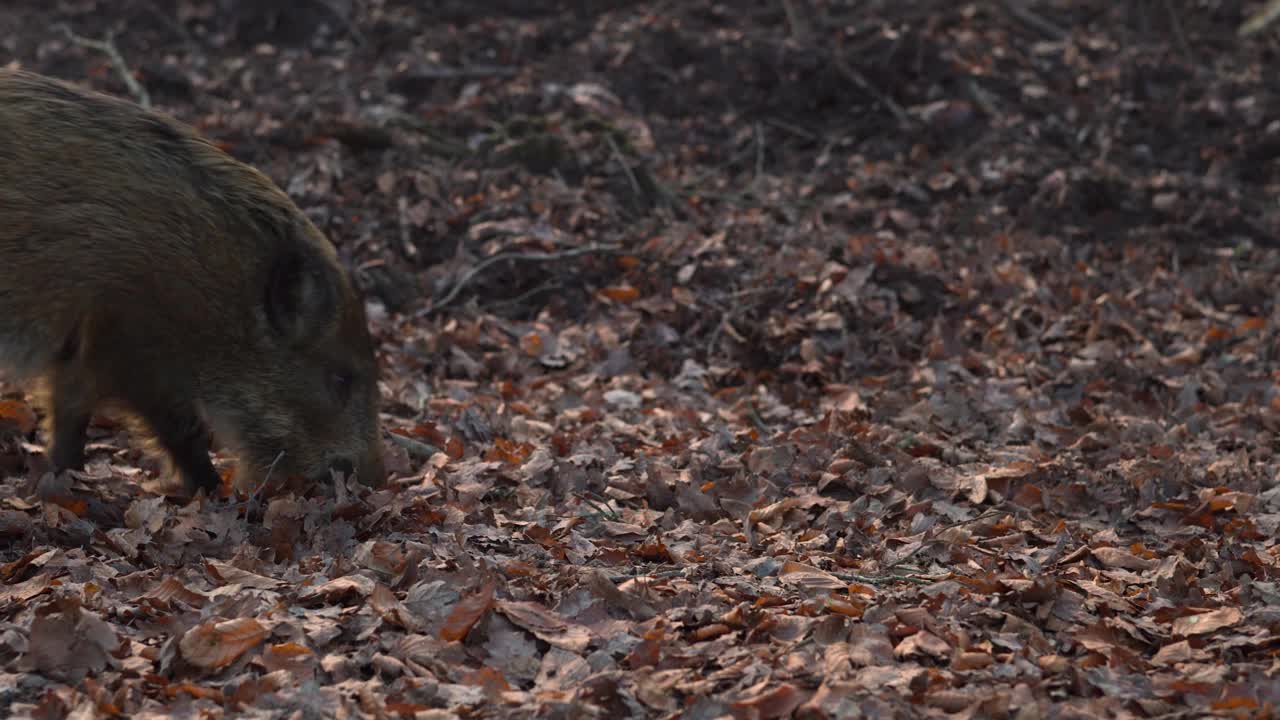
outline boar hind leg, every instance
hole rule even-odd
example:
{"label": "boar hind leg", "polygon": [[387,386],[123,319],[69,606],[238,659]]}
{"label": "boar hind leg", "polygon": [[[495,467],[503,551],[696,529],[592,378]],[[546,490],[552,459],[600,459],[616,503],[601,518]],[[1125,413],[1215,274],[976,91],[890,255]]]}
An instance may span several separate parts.
{"label": "boar hind leg", "polygon": [[221,484],[221,479],[212,464],[209,453],[210,447],[209,434],[194,407],[177,409],[171,408],[163,410],[140,408],[140,413],[157,441],[169,455],[172,464],[182,478],[186,493],[192,496],[202,489],[212,498]]}

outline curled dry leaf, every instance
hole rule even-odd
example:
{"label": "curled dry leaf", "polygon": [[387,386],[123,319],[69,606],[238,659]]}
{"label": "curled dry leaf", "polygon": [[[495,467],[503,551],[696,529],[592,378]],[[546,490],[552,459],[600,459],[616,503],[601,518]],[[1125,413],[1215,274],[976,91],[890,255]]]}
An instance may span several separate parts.
{"label": "curled dry leaf", "polygon": [[905,658],[915,656],[928,656],[939,659],[946,659],[951,654],[951,647],[945,640],[927,631],[920,631],[904,639],[895,649],[895,655],[900,658]]}
{"label": "curled dry leaf", "polygon": [[469,596],[465,597],[455,604],[448,616],[439,634],[442,639],[453,642],[462,640],[481,617],[493,607],[496,584],[491,581],[484,585],[481,589]]}
{"label": "curled dry leaf", "polygon": [[496,606],[497,610],[518,626],[526,630],[545,642],[553,646],[576,653],[581,652],[591,643],[591,632],[586,628],[568,623],[564,618],[540,605],[530,602],[499,601]]}
{"label": "curled dry leaf", "polygon": [[655,616],[656,612],[653,606],[637,595],[620,590],[609,577],[599,570],[591,570],[586,573],[585,582],[592,592],[604,600],[609,606],[622,608],[634,618],[638,620],[647,620]]}
{"label": "curled dry leaf", "polygon": [[307,588],[298,594],[298,601],[306,603],[312,603],[320,601],[326,601],[331,603],[368,597],[374,590],[376,583],[372,579],[359,575],[347,575],[327,582],[320,585]]}
{"label": "curled dry leaf", "polygon": [[807,693],[787,682],[758,692],[731,705],[737,715],[765,719],[789,717],[796,708],[806,700]]}
{"label": "curled dry leaf", "polygon": [[212,580],[220,585],[239,585],[245,587],[259,589],[276,589],[282,584],[279,580],[243,570],[231,564],[215,560],[208,560],[205,565],[206,572]]}
{"label": "curled dry leaf", "polygon": [[300,679],[312,675],[318,662],[315,655],[309,648],[294,642],[286,642],[266,646],[261,653],[259,660],[264,668],[269,672],[285,671]]}
{"label": "curled dry leaf", "polygon": [[811,566],[792,561],[786,561],[779,572],[779,578],[785,583],[813,591],[846,589],[848,584],[831,574]]}
{"label": "curled dry leaf", "polygon": [[207,603],[208,597],[202,593],[192,590],[173,577],[170,577],[141,597],[140,601],[144,600],[167,608],[173,602],[180,602],[192,608],[201,608]]}
{"label": "curled dry leaf", "polygon": [[1173,621],[1172,628],[1176,635],[1184,637],[1209,634],[1225,628],[1234,626],[1243,621],[1244,616],[1240,609],[1235,607],[1226,607],[1208,612],[1180,617]]}
{"label": "curled dry leaf", "polygon": [[385,578],[392,580],[402,577],[407,568],[409,557],[398,544],[384,541],[370,541],[360,546],[356,551],[355,559],[360,565],[377,573]]}
{"label": "curled dry leaf", "polygon": [[54,575],[49,572],[42,572],[20,583],[9,585],[0,586],[0,609],[10,603],[25,602],[34,598],[45,592],[52,586]]}
{"label": "curled dry leaf", "polygon": [[224,621],[209,621],[192,628],[183,634],[179,642],[179,649],[183,658],[192,665],[205,670],[216,671],[225,668],[265,639],[270,632],[262,624],[250,617]]}
{"label": "curled dry leaf", "polygon": [[1119,568],[1129,570],[1148,570],[1160,566],[1160,560],[1139,557],[1133,553],[1123,549],[1103,546],[1090,550],[1094,557],[1108,567]]}
{"label": "curled dry leaf", "polygon": [[490,701],[497,701],[503,693],[510,691],[511,687],[502,673],[495,669],[486,665],[474,670],[463,677],[462,682],[466,684],[478,686],[483,689]]}
{"label": "curled dry leaf", "polygon": [[152,534],[158,533],[163,527],[168,514],[164,497],[159,496],[151,498],[138,499],[131,503],[124,516],[125,524],[129,529],[143,530]]}
{"label": "curled dry leaf", "polygon": [[113,660],[112,656],[122,644],[111,625],[96,614],[80,606],[79,602],[71,598],[64,598],[38,608],[30,628],[26,652],[23,657],[23,665],[52,677],[69,680],[77,680],[88,674],[101,673]]}
{"label": "curled dry leaf", "polygon": [[423,629],[424,623],[398,600],[392,590],[379,582],[374,588],[368,599],[369,606],[385,621],[398,626],[410,632],[417,632]]}

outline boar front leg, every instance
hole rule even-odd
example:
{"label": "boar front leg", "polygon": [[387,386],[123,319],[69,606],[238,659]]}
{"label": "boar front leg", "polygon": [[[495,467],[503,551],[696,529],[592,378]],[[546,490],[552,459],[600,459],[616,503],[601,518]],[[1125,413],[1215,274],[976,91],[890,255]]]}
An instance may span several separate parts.
{"label": "boar front leg", "polygon": [[44,402],[47,415],[47,435],[49,439],[49,458],[54,472],[84,469],[87,430],[93,406],[93,402],[83,376],[70,358],[61,358],[45,381]]}
{"label": "boar front leg", "polygon": [[52,394],[52,407],[49,424],[49,435],[51,439],[50,460],[55,471],[80,470],[84,469],[86,439],[90,414],[77,389],[56,385]]}
{"label": "boar front leg", "polygon": [[158,442],[169,455],[172,465],[182,478],[186,495],[193,496],[202,488],[210,498],[215,496],[221,484],[221,478],[213,466],[209,455],[210,443],[208,431],[193,405],[174,408],[137,408]]}

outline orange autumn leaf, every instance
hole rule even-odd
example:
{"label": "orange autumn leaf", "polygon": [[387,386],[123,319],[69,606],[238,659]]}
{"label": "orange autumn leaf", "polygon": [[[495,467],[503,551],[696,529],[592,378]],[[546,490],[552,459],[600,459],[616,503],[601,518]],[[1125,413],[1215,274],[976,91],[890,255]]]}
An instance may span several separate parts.
{"label": "orange autumn leaf", "polygon": [[34,431],[37,424],[37,418],[33,410],[25,403],[15,400],[0,400],[0,427],[6,424],[11,424],[22,434],[26,435]]}
{"label": "orange autumn leaf", "polygon": [[522,351],[529,356],[536,356],[540,355],[544,345],[541,335],[536,332],[528,332],[520,338],[520,346]]}
{"label": "orange autumn leaf", "polygon": [[527,443],[517,443],[504,438],[496,438],[493,445],[485,454],[485,461],[498,461],[513,465],[522,465],[533,453],[534,447]]}
{"label": "orange autumn leaf", "polygon": [[1220,342],[1232,338],[1232,332],[1228,328],[1217,325],[1212,325],[1205,334],[1205,342]]}
{"label": "orange autumn leaf", "polygon": [[750,713],[750,717],[767,718],[777,718],[788,717],[805,699],[805,693],[795,686],[790,684],[783,684],[748,699],[733,703],[730,707],[737,711]]}
{"label": "orange autumn leaf", "polygon": [[265,651],[277,656],[284,658],[291,658],[308,656],[314,654],[310,649],[295,642],[287,642],[270,645]]}
{"label": "orange autumn leaf", "polygon": [[190,589],[174,577],[170,577],[146,594],[145,598],[162,606],[167,606],[172,602],[177,601],[191,607],[200,608],[207,602],[207,598],[204,594]]}
{"label": "orange autumn leaf", "polygon": [[512,689],[501,672],[488,666],[483,666],[463,676],[462,681],[465,684],[479,687],[484,691],[486,696],[492,699],[496,699],[503,693]]}
{"label": "orange autumn leaf", "polygon": [[524,528],[522,532],[526,538],[547,548],[562,547],[562,543],[557,540],[549,529],[541,525],[534,524]]}
{"label": "orange autumn leaf", "polygon": [[479,619],[494,606],[494,596],[495,586],[494,582],[489,582],[477,592],[459,601],[450,612],[440,633],[441,638],[450,642],[462,640]]}
{"label": "orange autumn leaf", "polygon": [[58,494],[47,497],[46,501],[63,508],[78,517],[84,517],[88,511],[88,504],[86,500],[70,495]]}
{"label": "orange autumn leaf", "polygon": [[861,618],[865,610],[865,605],[861,603],[852,602],[848,600],[832,598],[827,601],[827,610],[834,614],[854,618]]}
{"label": "orange autumn leaf", "polygon": [[700,627],[691,633],[691,638],[695,641],[702,641],[716,638],[732,632],[732,628],[723,623],[714,623]]}
{"label": "orange autumn leaf", "polygon": [[604,297],[611,300],[624,303],[633,301],[639,297],[639,290],[631,286],[613,286],[601,289],[598,293]]}
{"label": "orange autumn leaf", "polygon": [[1237,696],[1227,698],[1213,702],[1211,707],[1216,710],[1228,711],[1233,710],[1254,710],[1259,709],[1259,705],[1257,701],[1251,698]]}
{"label": "orange autumn leaf", "polygon": [[438,446],[445,442],[445,436],[438,428],[435,423],[429,422],[422,422],[407,430],[407,432],[398,430],[391,431],[407,436],[416,437]]}
{"label": "orange autumn leaf", "polygon": [[633,551],[633,554],[638,558],[646,561],[655,562],[672,562],[673,558],[667,546],[661,542],[656,542],[638,545]]}
{"label": "orange autumn leaf", "polygon": [[269,645],[263,649],[259,658],[262,665],[268,672],[283,670],[299,673],[305,673],[315,659],[314,653],[308,648],[295,642],[286,642],[277,644]]}
{"label": "orange autumn leaf", "polygon": [[223,698],[223,693],[220,689],[202,687],[189,682],[173,683],[164,687],[164,694],[171,699],[177,698],[180,694],[185,693],[195,698],[212,700],[218,702],[222,702]]}
{"label": "orange autumn leaf", "polygon": [[250,617],[224,621],[209,621],[188,630],[179,641],[179,649],[183,657],[192,665],[209,670],[218,670],[226,667],[266,638],[269,632],[263,625]]}
{"label": "orange autumn leaf", "polygon": [[1266,324],[1266,318],[1254,316],[1247,318],[1238,325],[1237,334],[1242,334],[1261,330],[1265,328]]}
{"label": "orange autumn leaf", "polygon": [[661,658],[661,645],[660,640],[646,637],[643,641],[634,646],[626,659],[626,664],[633,669],[656,666]]}

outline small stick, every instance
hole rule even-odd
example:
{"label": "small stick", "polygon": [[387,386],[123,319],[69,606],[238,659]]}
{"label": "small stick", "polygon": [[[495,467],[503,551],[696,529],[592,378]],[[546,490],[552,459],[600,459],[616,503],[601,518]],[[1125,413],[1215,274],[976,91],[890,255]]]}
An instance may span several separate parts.
{"label": "small stick", "polygon": [[753,180],[753,185],[758,184],[763,176],[765,161],[765,133],[761,123],[757,122],[754,125],[756,152],[756,157],[755,176]]}
{"label": "small stick", "polygon": [[849,65],[843,56],[838,51],[832,54],[837,71],[862,89],[887,108],[903,127],[913,127],[914,123],[906,111],[891,98],[874,86],[861,72]]}
{"label": "small stick", "polygon": [[1239,37],[1247,37],[1263,30],[1280,16],[1280,0],[1271,0],[1239,27],[1237,33]]}
{"label": "small stick", "polygon": [[605,133],[605,138],[611,148],[615,158],[622,167],[627,177],[633,191],[637,197],[643,197],[643,192],[641,187],[629,164],[626,161],[619,147],[614,140],[611,133]]}
{"label": "small stick", "polygon": [[1032,11],[1020,0],[1000,0],[1000,4],[1013,18],[1038,31],[1050,39],[1059,42],[1066,40],[1070,35],[1067,31],[1050,22]]}
{"label": "small stick", "polygon": [[492,256],[480,262],[463,276],[440,300],[433,303],[430,307],[418,312],[417,316],[422,317],[430,314],[452,302],[460,294],[461,290],[483,271],[489,267],[504,260],[537,262],[554,261],[594,253],[609,253],[620,252],[622,248],[618,246],[590,246],[553,253],[509,253]]}
{"label": "small stick", "polygon": [[133,75],[123,56],[114,43],[114,32],[109,30],[104,35],[103,41],[77,35],[65,24],[57,25],[72,43],[106,54],[125,84],[140,106],[146,109],[152,107],[149,94]]}

